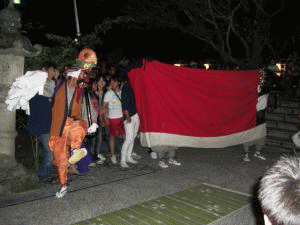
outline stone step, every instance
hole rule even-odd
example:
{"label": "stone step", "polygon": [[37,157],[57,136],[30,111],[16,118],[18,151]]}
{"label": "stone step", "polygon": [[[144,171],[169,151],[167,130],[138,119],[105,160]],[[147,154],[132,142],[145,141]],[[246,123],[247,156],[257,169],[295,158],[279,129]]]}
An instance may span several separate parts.
{"label": "stone step", "polygon": [[262,149],[262,151],[261,149],[262,153],[271,152],[277,152],[290,153],[294,153],[294,149],[291,147],[284,147],[276,145],[270,145],[266,144]]}
{"label": "stone step", "polygon": [[274,133],[280,132],[289,134],[291,136],[297,132],[298,130],[299,129],[293,130],[288,127],[286,128],[272,127],[268,127],[267,125],[267,132],[271,134]]}
{"label": "stone step", "polygon": [[300,126],[300,121],[297,115],[293,114],[276,113],[266,113],[266,117],[265,117],[267,121],[270,120],[280,121],[292,123],[299,124]]}
{"label": "stone step", "polygon": [[267,129],[278,129],[289,130],[291,132],[296,133],[299,129],[300,124],[298,124],[282,121],[271,120],[267,120],[266,122],[267,126]]}
{"label": "stone step", "polygon": [[279,148],[288,149],[292,149],[294,148],[294,144],[292,143],[291,139],[276,137],[271,136],[267,136],[265,143],[265,146],[275,147]]}
{"label": "stone step", "polygon": [[273,137],[275,138],[279,138],[290,139],[291,137],[294,133],[295,132],[290,132],[286,130],[280,129],[267,129],[267,136]]}
{"label": "stone step", "polygon": [[[279,113],[290,114],[299,115],[300,111],[300,108],[296,108],[284,107],[277,107],[279,108],[275,109],[273,113]],[[268,113],[270,113],[269,111]]]}
{"label": "stone step", "polygon": [[283,144],[289,145],[293,145],[292,140],[290,138],[278,137],[271,136],[267,135],[266,140],[266,142],[274,143]]}
{"label": "stone step", "polygon": [[266,115],[267,132],[267,136],[264,148],[271,150],[270,151],[274,150],[284,152],[289,152],[291,153],[295,151],[295,147],[290,137],[299,130],[300,122],[299,116],[300,112],[300,102],[292,101],[287,101],[279,97],[278,106],[273,112],[267,112]]}
{"label": "stone step", "polygon": [[277,106],[281,107],[288,108],[300,108],[300,102],[292,101],[288,101],[280,100],[278,101],[279,105]]}
{"label": "stone step", "polygon": [[278,108],[273,111],[268,111],[267,110],[266,115],[271,115],[275,114],[275,115],[279,114],[280,115],[284,115],[292,117],[296,117],[299,118],[300,108],[299,109],[287,108]]}

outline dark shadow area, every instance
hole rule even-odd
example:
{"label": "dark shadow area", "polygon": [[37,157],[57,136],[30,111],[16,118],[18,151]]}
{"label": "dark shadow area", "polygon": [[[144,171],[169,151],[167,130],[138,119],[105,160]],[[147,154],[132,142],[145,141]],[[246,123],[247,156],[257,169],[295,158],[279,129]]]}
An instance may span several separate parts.
{"label": "dark shadow area", "polygon": [[34,141],[34,137],[30,137],[27,124],[28,117],[25,112],[24,110],[16,110],[16,126],[17,136],[15,140],[15,157],[16,161],[24,166],[28,171],[33,173],[36,172],[35,169],[34,153],[34,149],[33,149],[35,144]]}
{"label": "dark shadow area", "polygon": [[255,216],[256,220],[256,225],[264,225],[264,222],[262,209],[258,198],[259,184],[261,177],[259,177],[255,185],[253,186],[252,193],[251,205],[252,211]]}

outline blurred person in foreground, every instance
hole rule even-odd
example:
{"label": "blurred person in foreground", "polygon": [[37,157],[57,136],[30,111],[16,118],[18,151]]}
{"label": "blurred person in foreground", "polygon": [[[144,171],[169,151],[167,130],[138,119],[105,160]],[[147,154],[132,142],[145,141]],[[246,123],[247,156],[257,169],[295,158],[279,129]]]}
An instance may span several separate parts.
{"label": "blurred person in foreground", "polygon": [[300,158],[295,156],[282,156],[271,168],[267,170],[260,182],[259,194],[259,198],[263,210],[264,216],[265,225],[300,225]]}

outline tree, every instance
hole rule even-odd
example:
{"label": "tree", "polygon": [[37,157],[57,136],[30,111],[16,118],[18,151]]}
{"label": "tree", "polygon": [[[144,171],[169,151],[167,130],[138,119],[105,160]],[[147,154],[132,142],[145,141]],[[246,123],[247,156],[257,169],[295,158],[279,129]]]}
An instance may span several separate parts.
{"label": "tree", "polygon": [[52,42],[52,47],[47,46],[43,47],[43,51],[39,56],[31,58],[26,57],[25,64],[25,71],[31,70],[35,70],[40,69],[44,62],[51,61],[57,64],[60,70],[62,71],[71,66],[75,63],[76,58],[81,49],[88,48],[95,49],[99,45],[103,43],[94,31],[93,33],[82,36],[80,40],[80,44],[75,42],[75,40],[69,37],[64,37],[56,35],[51,34],[47,34],[46,37],[48,40]]}
{"label": "tree", "polygon": [[213,50],[217,52],[224,63],[245,66],[249,68],[257,68],[260,64],[263,53],[266,49],[275,56],[277,56],[272,46],[272,43],[270,26],[272,18],[285,6],[286,0],[166,0],[128,0],[123,12],[132,17],[135,23],[130,26],[135,26],[140,29],[148,29],[162,27],[174,28],[182,31],[183,33],[191,35],[210,46]]}

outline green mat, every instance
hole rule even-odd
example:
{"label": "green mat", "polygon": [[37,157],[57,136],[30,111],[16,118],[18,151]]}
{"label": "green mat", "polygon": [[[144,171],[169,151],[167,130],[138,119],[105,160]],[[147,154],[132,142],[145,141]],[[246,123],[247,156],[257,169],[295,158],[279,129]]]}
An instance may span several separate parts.
{"label": "green mat", "polygon": [[98,225],[149,224],[153,225],[162,224],[174,225],[179,224],[209,224],[228,215],[250,203],[250,197],[244,194],[239,193],[208,184],[202,184],[202,185],[149,201],[110,213],[102,215],[76,224],[83,225],[91,224]]}

